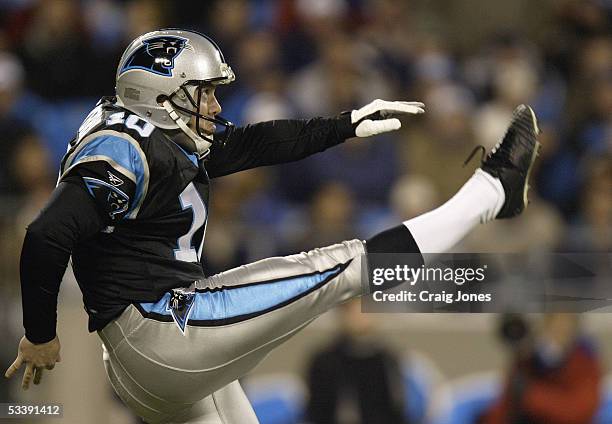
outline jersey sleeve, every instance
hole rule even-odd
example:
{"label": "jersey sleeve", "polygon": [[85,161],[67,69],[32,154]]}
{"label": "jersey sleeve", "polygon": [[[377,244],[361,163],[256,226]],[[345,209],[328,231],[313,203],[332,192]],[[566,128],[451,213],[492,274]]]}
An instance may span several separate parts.
{"label": "jersey sleeve", "polygon": [[79,176],[88,193],[92,196],[103,215],[110,221],[135,218],[147,193],[149,173],[146,157],[138,142],[128,136],[110,135],[94,135],[84,139],[68,157],[63,167],[60,182],[68,176]]}
{"label": "jersey sleeve", "polygon": [[67,177],[53,192],[49,201],[32,223],[28,226],[21,252],[20,269],[23,321],[26,337],[32,343],[46,343],[56,336],[57,298],[61,282],[74,246],[79,242],[88,238],[101,231],[106,225],[95,204],[83,188],[79,177]]}
{"label": "jersey sleeve", "polygon": [[348,113],[332,118],[314,118],[307,120],[279,120],[263,122],[236,128],[227,142],[225,146],[212,145],[207,161],[206,166],[209,176],[213,178],[261,166],[274,165],[299,160],[341,143],[355,135]]}

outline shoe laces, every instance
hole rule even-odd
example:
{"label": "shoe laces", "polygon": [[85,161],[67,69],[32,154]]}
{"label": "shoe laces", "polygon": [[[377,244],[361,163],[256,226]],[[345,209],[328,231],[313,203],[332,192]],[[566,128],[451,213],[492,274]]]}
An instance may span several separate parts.
{"label": "shoe laces", "polygon": [[488,165],[506,165],[512,161],[510,159],[512,150],[511,143],[504,143],[506,136],[504,136],[492,149],[490,153],[486,156],[486,148],[481,145],[476,146],[469,155],[467,159],[463,162],[463,168],[471,161],[478,151],[481,151],[480,163],[484,166],[485,162]]}
{"label": "shoe laces", "polygon": [[477,145],[472,151],[464,162],[463,167],[467,166],[468,164],[479,150],[481,150],[481,157],[480,162],[484,164],[485,153],[486,155],[486,150],[484,146],[480,145]]}

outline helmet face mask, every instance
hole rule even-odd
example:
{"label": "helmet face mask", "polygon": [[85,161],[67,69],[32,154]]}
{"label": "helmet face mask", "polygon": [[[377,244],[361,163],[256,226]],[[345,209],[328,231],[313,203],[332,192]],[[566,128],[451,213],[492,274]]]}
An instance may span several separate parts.
{"label": "helmet face mask", "polygon": [[[235,127],[233,123],[218,115],[212,116],[201,113],[202,98],[207,95],[202,93],[209,87],[215,85],[215,81],[189,81],[184,84],[175,92],[168,99],[172,106],[178,111],[191,117],[190,120],[195,119],[194,129],[197,135],[212,144],[217,144],[223,146],[231,135]],[[202,127],[203,121],[211,122],[217,130],[213,136]],[[187,99],[192,108],[186,108],[176,103],[175,98],[177,97]],[[225,129],[218,132],[220,126]]]}
{"label": "helmet face mask", "polygon": [[[227,84],[235,80],[235,76],[215,42],[205,35],[192,31],[169,29],[144,34],[132,42],[125,51],[118,66],[116,81],[116,89],[118,104],[162,129],[180,129],[196,144],[196,153],[201,157],[205,155],[212,144],[223,144],[232,132],[233,124],[220,116],[210,116],[202,113],[200,102],[204,94],[202,90],[211,85]],[[206,121],[225,128],[224,136],[211,134],[203,128]],[[195,125],[188,124],[195,119]]]}

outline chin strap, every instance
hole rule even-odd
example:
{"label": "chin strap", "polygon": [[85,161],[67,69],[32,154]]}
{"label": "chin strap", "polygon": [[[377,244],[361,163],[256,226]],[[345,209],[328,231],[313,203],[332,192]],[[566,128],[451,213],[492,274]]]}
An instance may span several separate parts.
{"label": "chin strap", "polygon": [[171,104],[169,100],[164,100],[162,104],[164,108],[175,123],[194,143],[196,147],[198,158],[203,159],[207,155],[212,144],[208,141],[199,136],[191,129],[187,125],[181,118],[177,112],[173,109]]}

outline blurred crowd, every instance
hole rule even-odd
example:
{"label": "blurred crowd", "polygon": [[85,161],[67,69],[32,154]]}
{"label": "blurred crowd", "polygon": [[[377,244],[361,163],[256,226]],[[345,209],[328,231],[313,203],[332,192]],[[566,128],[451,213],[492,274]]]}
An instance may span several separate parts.
{"label": "blurred crowd", "polygon": [[[100,96],[114,94],[115,69],[122,51],[133,38],[150,30],[167,27],[193,28],[215,38],[238,77],[234,83],[217,90],[224,116],[239,125],[271,119],[330,116],[359,107],[376,98],[424,101],[428,113],[405,120],[401,131],[372,140],[355,140],[298,163],[240,173],[214,181],[205,253],[208,274],[274,254],[286,254],[355,237],[368,237],[376,231],[434,208],[454,193],[472,173],[478,162],[461,165],[476,144],[491,148],[503,133],[514,107],[521,102],[533,105],[540,120],[543,147],[530,194],[532,205],[522,219],[483,226],[465,241],[460,249],[474,251],[532,251],[609,252],[612,246],[612,2],[605,0],[522,0],[512,2],[420,0],[229,0],[218,1],[92,0],[2,0],[0,6],[0,250],[1,288],[0,329],[9,333],[20,331],[13,300],[18,292],[18,258],[25,227],[44,204],[54,186],[61,157],[79,125]],[[14,352],[0,349],[1,363]]]}
{"label": "blurred crowd", "polygon": [[541,121],[543,153],[534,177],[533,207],[521,221],[491,225],[465,242],[465,249],[508,251],[532,249],[575,251],[608,251],[611,243],[610,220],[612,213],[612,74],[611,3],[601,0],[540,1],[537,12],[527,0],[503,6],[473,0],[473,13],[437,2],[386,0],[227,0],[203,4],[197,1],[168,2],[148,0],[14,0],[2,2],[0,41],[0,129],[1,139],[0,194],[3,199],[3,222],[20,231],[47,197],[54,184],[59,162],[78,125],[100,96],[114,93],[115,66],[123,49],[135,36],[159,27],[189,27],[213,36],[238,76],[236,82],[218,91],[224,115],[238,125],[270,119],[334,115],[361,106],[376,98],[425,101],[428,112],[421,118],[405,120],[403,131],[374,140],[354,141],[299,163],[242,173],[214,182],[206,261],[210,273],[272,254],[293,252],[356,236],[365,237],[395,221],[414,216],[443,202],[459,188],[477,165],[462,167],[462,162],[476,144],[492,147],[503,133],[513,108],[520,103],[532,103]]}
{"label": "blurred crowd", "polygon": [[610,390],[605,385],[599,351],[577,315],[557,313],[547,314],[540,317],[509,314],[499,316],[497,336],[506,349],[507,362],[505,373],[478,373],[470,375],[471,384],[462,383],[466,378],[440,381],[435,365],[414,354],[399,355],[388,348],[378,332],[371,314],[361,314],[358,301],[341,306],[339,316],[340,328],[336,339],[329,347],[314,355],[307,374],[308,400],[304,414],[309,424],[377,424],[381,423],[478,424],[601,424],[610,422]]}

